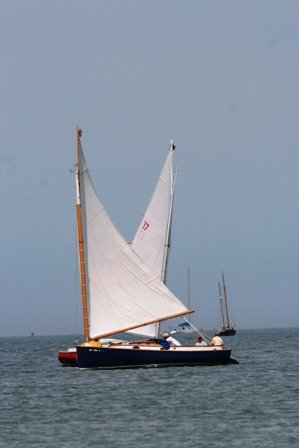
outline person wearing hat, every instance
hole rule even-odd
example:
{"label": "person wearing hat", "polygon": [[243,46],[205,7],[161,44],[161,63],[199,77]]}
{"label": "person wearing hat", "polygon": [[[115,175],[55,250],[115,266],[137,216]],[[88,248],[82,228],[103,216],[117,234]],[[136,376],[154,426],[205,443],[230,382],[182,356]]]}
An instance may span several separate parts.
{"label": "person wearing hat", "polygon": [[181,343],[173,337],[167,332],[165,332],[165,334],[164,332],[162,336],[170,345],[171,346],[181,346]]}
{"label": "person wearing hat", "polygon": [[206,341],[203,338],[201,334],[199,334],[197,339],[197,343],[196,341],[195,346],[206,346],[208,345]]}
{"label": "person wearing hat", "polygon": [[211,344],[213,346],[224,346],[224,343],[221,337],[220,338],[220,333],[217,331],[212,339]]}

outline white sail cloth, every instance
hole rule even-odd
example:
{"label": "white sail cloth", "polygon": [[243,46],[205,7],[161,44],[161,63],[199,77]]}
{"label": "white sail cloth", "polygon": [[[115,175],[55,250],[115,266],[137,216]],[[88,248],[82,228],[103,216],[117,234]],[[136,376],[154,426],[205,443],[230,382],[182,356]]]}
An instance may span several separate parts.
{"label": "white sail cloth", "polygon": [[[134,250],[150,269],[154,273],[166,284],[166,280],[168,258],[170,247],[170,235],[174,186],[173,185],[173,166],[172,162],[173,156],[173,145],[171,144],[165,161],[153,194],[150,202],[142,218],[141,222],[132,242],[132,247]],[[137,329],[130,332],[150,336],[156,336],[160,328],[158,324],[152,324]]]}
{"label": "white sail cloth", "polygon": [[79,144],[78,158],[80,182],[80,198],[83,224],[85,249],[88,293],[89,331],[91,338],[115,334],[153,322],[188,313],[187,308],[163,283],[149,268],[134,251],[131,246],[123,238],[115,227],[102,203],[96,194],[86,165],[81,145]]}
{"label": "white sail cloth", "polygon": [[138,229],[132,242],[132,246],[135,251],[151,270],[153,272],[165,282],[167,258],[168,258],[169,236],[173,193],[173,174],[172,165],[173,151],[172,144],[169,150],[162,170],[154,192],[148,207],[142,219]]}

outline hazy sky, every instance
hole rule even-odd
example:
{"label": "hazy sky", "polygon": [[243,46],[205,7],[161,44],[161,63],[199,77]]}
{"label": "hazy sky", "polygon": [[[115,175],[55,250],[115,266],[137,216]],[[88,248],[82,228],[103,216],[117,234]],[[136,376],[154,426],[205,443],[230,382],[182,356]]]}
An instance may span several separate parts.
{"label": "hazy sky", "polygon": [[75,161],[75,127],[78,122],[84,131],[82,143],[95,186],[116,225],[127,239],[131,240],[148,203],[166,155],[170,139],[176,142],[175,165],[180,169],[176,189],[172,245],[167,284],[183,301],[187,301],[187,267],[191,273],[192,306],[197,311],[192,320],[206,329],[218,326],[220,321],[217,282],[224,270],[235,323],[240,328],[299,326],[299,218],[298,203],[299,179],[299,2],[288,0],[225,1],[127,0],[100,1],[58,0],[33,1],[0,0],[1,111],[0,189],[1,193],[0,335],[57,334],[81,332],[80,297],[77,272],[74,175],[70,173]]}

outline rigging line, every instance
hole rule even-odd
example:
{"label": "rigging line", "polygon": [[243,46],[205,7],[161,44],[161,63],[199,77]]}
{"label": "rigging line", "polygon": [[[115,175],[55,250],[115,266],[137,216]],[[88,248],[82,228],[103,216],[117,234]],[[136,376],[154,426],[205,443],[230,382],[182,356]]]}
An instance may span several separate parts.
{"label": "rigging line", "polygon": [[[165,285],[167,283],[168,265],[170,253],[171,245],[172,224],[173,216],[173,210],[174,200],[175,186],[178,172],[177,168],[174,173],[172,167],[173,163],[171,158],[171,188],[170,205],[168,217],[168,221],[166,231],[166,235],[164,245],[164,249],[161,279]],[[171,139],[170,149],[173,150],[173,143]]]}
{"label": "rigging line", "polygon": [[198,328],[194,325],[184,316],[182,316],[182,319],[189,324],[194,331],[198,334],[203,335],[205,340],[208,341],[211,339],[202,329]]}

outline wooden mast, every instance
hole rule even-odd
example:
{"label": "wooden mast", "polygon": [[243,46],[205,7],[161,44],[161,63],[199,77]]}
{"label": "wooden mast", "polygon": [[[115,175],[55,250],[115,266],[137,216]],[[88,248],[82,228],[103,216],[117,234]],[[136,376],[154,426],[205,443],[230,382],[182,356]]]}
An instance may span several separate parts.
{"label": "wooden mast", "polygon": [[225,325],[225,322],[223,306],[223,300],[221,288],[220,282],[218,282],[219,293],[219,297],[221,309],[222,322],[222,326],[224,329]]}
{"label": "wooden mast", "polygon": [[84,239],[82,219],[81,203],[80,192],[80,159],[79,154],[81,146],[81,142],[80,139],[82,134],[82,130],[78,125],[76,129],[77,139],[77,163],[75,171],[76,177],[76,201],[77,223],[77,232],[78,242],[79,258],[80,272],[81,286],[81,290],[83,313],[83,320],[84,338],[87,342],[90,339],[89,330],[88,307],[87,302],[87,287],[85,263],[85,256]]}
{"label": "wooden mast", "polygon": [[226,320],[226,325],[229,329],[230,326],[228,310],[227,297],[226,291],[226,287],[224,278],[224,274],[222,271],[223,293],[224,291],[224,309]]}

